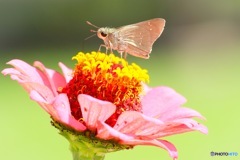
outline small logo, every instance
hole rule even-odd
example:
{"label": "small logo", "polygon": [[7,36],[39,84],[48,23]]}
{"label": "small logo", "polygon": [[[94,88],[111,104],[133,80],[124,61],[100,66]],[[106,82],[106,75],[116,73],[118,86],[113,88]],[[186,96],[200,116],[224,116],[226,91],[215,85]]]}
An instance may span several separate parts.
{"label": "small logo", "polygon": [[211,153],[210,151],[210,156],[238,156],[238,152],[216,152],[212,151]]}

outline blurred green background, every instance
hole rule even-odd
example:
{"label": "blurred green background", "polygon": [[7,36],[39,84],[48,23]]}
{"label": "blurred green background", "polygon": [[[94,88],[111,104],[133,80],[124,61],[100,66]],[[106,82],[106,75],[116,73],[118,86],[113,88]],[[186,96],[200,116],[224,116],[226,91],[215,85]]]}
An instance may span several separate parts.
{"label": "blurred green background", "polygon": [[[198,1],[185,0],[175,1],[150,0],[146,1],[132,0],[103,0],[99,1],[85,0],[44,0],[40,1],[22,0],[0,0],[0,70],[7,67],[6,62],[15,58],[21,59],[32,64],[36,60],[40,60],[48,67],[59,70],[57,64],[60,60],[72,68],[76,63],[70,59],[79,51],[87,52],[97,50],[102,41],[96,37],[84,41],[84,39],[92,34],[88,31],[93,28],[84,22],[87,20],[98,26],[116,27],[134,23],[157,17],[166,18],[166,26],[162,35],[154,45],[152,53],[149,60],[128,56],[128,61],[137,63],[148,70],[150,75],[150,86],[166,85],[173,88],[188,99],[186,106],[190,107],[200,112],[206,117],[208,121],[202,121],[209,129],[209,134],[205,135],[195,132],[165,138],[175,144],[179,152],[179,160],[209,160],[213,159],[230,160],[239,160],[239,155],[235,157],[211,157],[209,152],[240,152],[240,115],[240,0],[218,1],[210,1],[206,0]],[[68,142],[58,134],[57,130],[50,125],[50,118],[35,102],[31,101],[20,85],[6,77],[0,75],[1,94],[0,99],[0,160],[26,160],[30,159],[39,160],[68,160],[72,158],[68,148]],[[136,159],[141,160],[171,160],[166,151],[155,147],[140,146],[131,150],[118,152],[107,155],[106,160]]]}

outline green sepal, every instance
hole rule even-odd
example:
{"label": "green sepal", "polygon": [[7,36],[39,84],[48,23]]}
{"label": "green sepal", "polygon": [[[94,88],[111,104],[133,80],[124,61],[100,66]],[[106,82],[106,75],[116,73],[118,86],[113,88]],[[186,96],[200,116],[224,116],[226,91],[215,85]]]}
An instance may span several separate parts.
{"label": "green sepal", "polygon": [[73,160],[104,160],[105,156],[106,153],[113,152],[125,149],[129,149],[133,148],[133,146],[125,145],[120,144],[115,141],[111,140],[103,140],[95,137],[95,134],[88,130],[83,132],[78,132],[66,127],[59,123],[55,121],[51,121],[52,125],[59,129],[61,135],[63,136],[69,141],[70,145],[70,149],[72,153],[73,157]]}

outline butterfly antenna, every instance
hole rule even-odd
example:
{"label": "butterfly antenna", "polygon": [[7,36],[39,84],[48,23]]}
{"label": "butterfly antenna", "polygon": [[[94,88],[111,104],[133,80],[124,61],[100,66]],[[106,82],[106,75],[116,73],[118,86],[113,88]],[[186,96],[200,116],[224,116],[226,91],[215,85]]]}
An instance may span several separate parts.
{"label": "butterfly antenna", "polygon": [[87,24],[96,28],[101,28],[97,26],[92,24],[91,22],[87,21],[86,22]]}
{"label": "butterfly antenna", "polygon": [[85,40],[87,40],[97,35],[95,34],[92,35],[84,39]]}

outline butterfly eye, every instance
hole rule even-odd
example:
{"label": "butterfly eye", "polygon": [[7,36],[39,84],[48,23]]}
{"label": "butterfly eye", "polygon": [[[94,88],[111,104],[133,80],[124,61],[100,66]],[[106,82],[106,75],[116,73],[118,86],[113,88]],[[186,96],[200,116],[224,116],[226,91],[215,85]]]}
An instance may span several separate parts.
{"label": "butterfly eye", "polygon": [[106,36],[108,35],[103,32],[101,32],[101,36],[104,37],[108,37]]}

